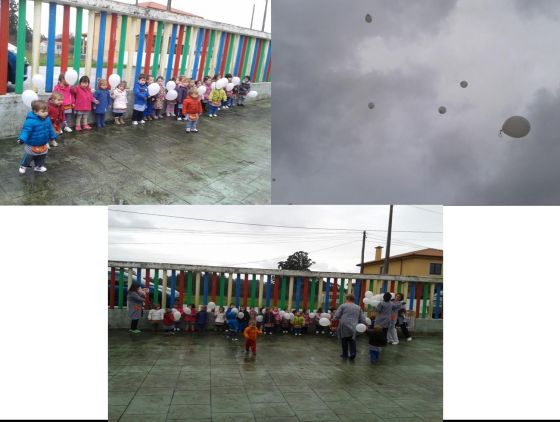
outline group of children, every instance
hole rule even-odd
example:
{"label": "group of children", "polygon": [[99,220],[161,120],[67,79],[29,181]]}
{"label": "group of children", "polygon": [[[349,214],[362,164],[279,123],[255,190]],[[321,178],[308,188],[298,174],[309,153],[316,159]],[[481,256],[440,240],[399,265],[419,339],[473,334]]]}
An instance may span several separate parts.
{"label": "group of children", "polygon": [[[216,306],[202,306],[198,309],[193,303],[186,308],[177,301],[172,308],[168,308],[164,311],[159,304],[152,304],[148,317],[155,333],[162,324],[166,335],[172,335],[179,331],[202,333],[210,328],[220,332],[227,332],[227,338],[232,341],[237,341],[238,333],[243,333],[245,340],[245,349],[256,354],[256,339],[258,335],[287,334],[298,336],[305,334],[327,334],[333,337],[337,336],[338,325],[339,321],[333,318],[336,309],[332,309],[325,313],[318,309],[312,313],[308,309],[298,310],[294,309],[290,312],[285,312],[276,307],[259,309],[241,306],[237,309],[232,302],[227,308]],[[400,327],[408,341],[412,340],[407,328],[406,309],[399,293],[393,302],[391,294],[387,293],[379,306],[370,310],[366,314],[370,321],[367,332],[369,338],[371,363],[377,362],[382,347],[387,344],[398,344],[398,338],[395,327]],[[322,326],[319,322],[325,316],[329,321],[329,326]]]}
{"label": "group of children", "polygon": [[[49,148],[58,146],[57,137],[65,132],[72,132],[69,122],[69,116],[75,115],[75,132],[92,129],[88,122],[88,115],[93,109],[97,128],[105,128],[106,114],[112,107],[115,125],[125,124],[124,116],[128,108],[127,82],[122,80],[112,92],[106,79],[98,79],[95,92],[90,87],[90,80],[88,76],[82,76],[76,86],[69,86],[62,72],[48,101],[37,100],[32,102],[30,111],[27,116],[17,142],[24,145],[24,155],[20,163],[19,172],[23,175],[34,161],[34,172],[44,172],[48,169],[44,166]],[[164,85],[164,77],[158,76],[155,81],[160,85],[159,93],[149,96],[148,87],[153,81],[153,77],[140,74],[134,86],[134,100],[132,118],[132,125],[144,124],[148,120],[155,120],[163,118],[163,109],[166,109],[166,116],[186,121],[186,132],[198,132],[197,123],[203,112],[207,111],[210,118],[217,117],[217,110],[226,109],[234,106],[234,101],[239,106],[244,106],[244,101],[251,89],[250,76],[245,76],[241,82],[230,90],[217,89],[215,84],[223,75],[206,76],[202,82],[181,76],[170,79],[176,83],[177,99],[168,100],[165,106],[167,90]],[[206,87],[204,94],[200,97],[197,89],[202,86]],[[225,76],[230,84],[234,78],[230,73]]]}

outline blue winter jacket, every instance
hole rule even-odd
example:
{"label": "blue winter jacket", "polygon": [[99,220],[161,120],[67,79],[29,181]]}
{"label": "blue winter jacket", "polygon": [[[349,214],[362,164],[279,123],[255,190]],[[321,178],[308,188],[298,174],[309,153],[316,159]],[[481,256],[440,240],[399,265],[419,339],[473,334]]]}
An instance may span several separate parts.
{"label": "blue winter jacket", "polygon": [[141,85],[137,81],[134,86],[134,105],[139,106],[145,106],[147,102],[148,94],[148,88],[146,84]]}
{"label": "blue winter jacket", "polygon": [[106,89],[99,89],[94,92],[93,96],[100,102],[95,105],[95,114],[102,114],[106,113],[108,108],[111,103],[110,91]]}
{"label": "blue winter jacket", "polygon": [[25,144],[35,146],[41,146],[46,144],[57,137],[50,119],[48,116],[44,119],[41,118],[33,112],[29,112],[23,126],[19,139]]}
{"label": "blue winter jacket", "polygon": [[197,324],[204,325],[207,323],[208,315],[207,311],[202,310],[198,312],[196,316],[197,320]]}
{"label": "blue winter jacket", "polygon": [[226,317],[229,329],[237,331],[239,327],[238,323],[237,314],[232,312],[231,308],[227,310],[225,315]]}

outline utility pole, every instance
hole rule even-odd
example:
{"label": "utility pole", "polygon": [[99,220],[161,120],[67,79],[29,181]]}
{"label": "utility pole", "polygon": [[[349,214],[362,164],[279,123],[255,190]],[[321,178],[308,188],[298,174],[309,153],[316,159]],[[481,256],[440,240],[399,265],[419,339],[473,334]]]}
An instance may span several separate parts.
{"label": "utility pole", "polygon": [[266,17],[267,13],[268,0],[266,0],[264,14],[262,26],[262,32],[264,32],[265,28]]}
{"label": "utility pole", "polygon": [[361,272],[363,275],[364,271],[364,259],[365,247],[366,235],[366,231],[363,231],[362,247],[361,260]]}
{"label": "utility pole", "polygon": [[172,0],[168,0],[167,3],[167,11],[171,11],[171,6]]}
{"label": "utility pole", "polygon": [[387,238],[386,251],[384,265],[384,269],[383,274],[388,275],[389,265],[390,250],[391,242],[392,222],[393,210],[393,205],[390,205],[390,211],[389,218],[388,231]]}
{"label": "utility pole", "polygon": [[255,8],[255,4],[253,4],[253,7],[251,20],[251,24],[250,28],[252,29],[253,23],[254,14]]}

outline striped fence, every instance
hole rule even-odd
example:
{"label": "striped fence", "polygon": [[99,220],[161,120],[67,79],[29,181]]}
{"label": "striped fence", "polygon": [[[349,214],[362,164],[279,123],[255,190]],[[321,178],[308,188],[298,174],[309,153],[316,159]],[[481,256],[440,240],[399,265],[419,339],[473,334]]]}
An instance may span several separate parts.
{"label": "striped fence", "polygon": [[276,306],[282,309],[319,309],[326,311],[342,304],[346,295],[352,293],[355,297],[355,302],[365,310],[363,299],[367,290],[376,294],[388,292],[404,294],[408,310],[415,314],[416,318],[443,319],[443,279],[439,277],[421,277],[374,275],[347,273],[304,272],[267,269],[221,267],[170,264],[109,261],[109,308],[124,308],[124,291],[135,281],[145,287],[152,288],[153,292],[146,299],[147,305],[151,302],[157,303],[164,307],[172,307],[177,298],[182,303],[201,305],[207,305],[210,301],[221,307],[233,303],[237,306],[262,307]]}
{"label": "striped fence", "polygon": [[[48,4],[49,15],[47,36],[48,40],[46,58],[46,92],[51,92],[55,83],[55,45],[57,10],[62,9],[62,34],[60,58],[60,73],[72,67],[80,74],[91,75],[95,48],[97,52],[95,59],[96,79],[116,73],[131,86],[141,72],[163,76],[167,80],[178,75],[184,75],[198,80],[207,75],[231,73],[242,77],[248,74],[253,82],[270,81],[271,65],[271,34],[207,20],[198,17],[181,15],[155,9],[142,8],[109,0],[53,0],[48,2],[39,0],[19,0],[19,16],[24,17],[27,7],[33,7],[34,13],[30,77],[39,72],[41,20],[42,3]],[[7,93],[9,0],[0,0],[0,96]],[[18,26],[15,92],[20,95],[23,91],[25,54],[19,54],[25,50],[26,19],[19,19]],[[81,67],[82,29],[84,18],[88,22],[85,66]],[[71,29],[75,35],[73,56],[69,58],[70,15],[75,9],[75,26]]]}

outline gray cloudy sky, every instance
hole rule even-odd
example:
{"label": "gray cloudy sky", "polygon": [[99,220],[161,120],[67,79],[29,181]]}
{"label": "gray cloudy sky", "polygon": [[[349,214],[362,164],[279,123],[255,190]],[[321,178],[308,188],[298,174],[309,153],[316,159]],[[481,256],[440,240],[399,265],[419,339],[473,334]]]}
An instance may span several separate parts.
{"label": "gray cloudy sky", "polygon": [[[261,268],[277,268],[277,262],[300,250],[306,251],[316,263],[312,270],[359,272],[356,264],[360,263],[362,230],[368,230],[365,254],[366,260],[374,259],[375,246],[385,246],[389,206],[193,206],[143,206],[109,207],[109,244],[108,255],[110,260],[127,260],[190,264],[235,266]],[[442,206],[394,206],[391,255],[429,247],[442,249]],[[195,218],[252,223],[322,228],[317,230],[239,225],[121,212],[117,210]],[[352,229],[347,231],[327,230],[323,228]],[[419,231],[436,233],[419,233]]]}
{"label": "gray cloudy sky", "polygon": [[[560,0],[426,0],[415,2],[407,0],[284,0],[274,4],[272,18],[274,22],[275,46],[272,171],[273,203],[433,203],[454,204],[560,204],[560,57],[557,52],[560,41]],[[531,121],[532,129],[527,137],[520,140],[497,136],[505,119],[513,115],[524,115]],[[437,114],[440,105],[447,107],[446,115]],[[458,87],[461,80],[468,80],[468,89]],[[369,24],[364,20],[368,12],[374,21]],[[370,101],[376,104],[372,111],[367,106]]]}

